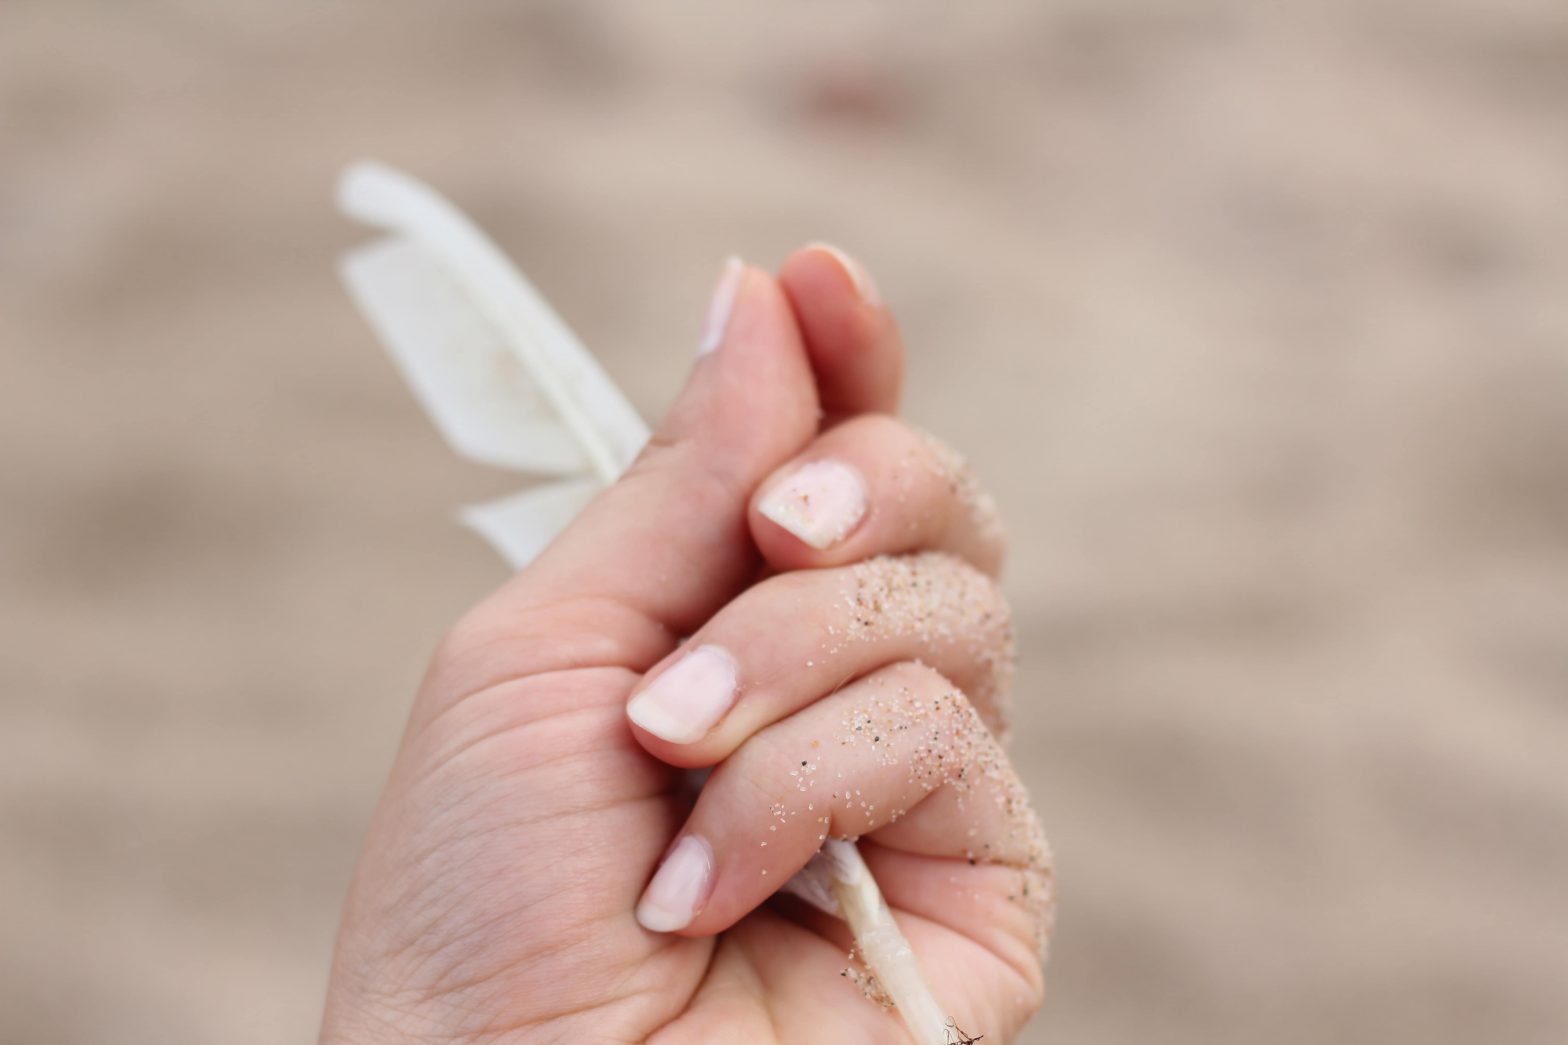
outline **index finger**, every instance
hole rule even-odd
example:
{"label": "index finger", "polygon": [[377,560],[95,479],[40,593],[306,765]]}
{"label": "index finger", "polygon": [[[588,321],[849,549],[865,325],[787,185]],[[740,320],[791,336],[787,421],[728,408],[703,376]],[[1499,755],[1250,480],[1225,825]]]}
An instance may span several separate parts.
{"label": "index finger", "polygon": [[780,268],[779,282],[791,304],[810,357],[825,418],[830,423],[840,418],[868,412],[892,413],[897,411],[903,383],[904,345],[899,330],[865,267],[840,248],[817,242],[793,253]]}

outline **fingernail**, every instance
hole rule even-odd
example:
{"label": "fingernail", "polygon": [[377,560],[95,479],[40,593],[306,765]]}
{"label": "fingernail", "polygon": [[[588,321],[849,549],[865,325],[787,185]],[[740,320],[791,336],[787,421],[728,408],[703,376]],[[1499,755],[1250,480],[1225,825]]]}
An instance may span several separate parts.
{"label": "fingernail", "polygon": [[843,250],[833,245],[820,241],[808,245],[812,249],[819,250],[831,256],[845,272],[853,284],[857,294],[865,303],[874,306],[880,306],[882,302],[877,286],[866,269]]}
{"label": "fingernail", "polygon": [[804,464],[772,488],[759,504],[760,513],[814,548],[822,551],[844,539],[865,515],[866,495],[863,481],[853,468],[837,460],[823,459]]}
{"label": "fingernail", "polygon": [[683,655],[628,704],[627,713],[631,720],[645,730],[672,743],[687,744],[701,739],[723,716],[735,701],[737,693],[738,667],[732,655],[719,645],[704,645]]}
{"label": "fingernail", "polygon": [[722,341],[744,272],[744,265],[738,257],[731,256],[726,262],[719,282],[711,300],[698,350],[699,356],[709,353],[717,348]]}
{"label": "fingernail", "polygon": [[713,866],[712,851],[705,841],[696,835],[685,835],[669,853],[643,893],[635,912],[638,922],[646,929],[656,932],[674,932],[689,925],[709,892]]}

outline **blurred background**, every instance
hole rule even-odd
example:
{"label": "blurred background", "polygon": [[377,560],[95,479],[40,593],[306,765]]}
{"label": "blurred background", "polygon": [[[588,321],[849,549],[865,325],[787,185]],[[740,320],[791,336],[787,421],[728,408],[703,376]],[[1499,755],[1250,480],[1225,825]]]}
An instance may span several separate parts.
{"label": "blurred background", "polygon": [[261,1043],[313,1040],[340,897],[425,658],[445,625],[503,577],[499,560],[450,520],[453,506],[514,489],[512,478],[461,463],[441,444],[335,280],[335,255],[364,236],[333,214],[332,182],[345,161],[374,155],[426,178],[469,210],[520,262],[652,418],[684,379],[711,284],[728,252],[768,266],[811,238],[838,242],[869,264],[913,345],[909,415],[966,450],[1009,514],[1015,545],[1009,581],[1023,649],[1017,754],[1058,850],[1062,903],[1046,1008],[1026,1040],[1095,1043],[1552,1042],[1568,1041],[1568,70],[1568,7],[1557,0],[1058,1],[1054,3],[376,3],[6,0],[0,15],[0,1032],[4,1042]]}

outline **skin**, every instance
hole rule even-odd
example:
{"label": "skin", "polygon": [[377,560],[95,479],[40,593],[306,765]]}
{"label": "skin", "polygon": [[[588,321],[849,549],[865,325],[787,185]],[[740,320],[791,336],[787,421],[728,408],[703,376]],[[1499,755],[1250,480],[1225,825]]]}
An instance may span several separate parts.
{"label": "skin", "polygon": [[[842,922],[771,894],[811,857],[823,832],[866,837],[861,848],[943,1004],[967,1031],[1006,1041],[1039,1005],[1043,987],[1034,916],[1016,901],[1022,875],[1049,887],[1018,849],[1019,825],[992,814],[985,783],[965,796],[950,786],[912,787],[907,750],[887,755],[840,743],[845,717],[869,701],[945,696],[995,683],[995,663],[981,660],[1006,612],[991,580],[1002,558],[997,531],[963,499],[924,439],[895,419],[903,348],[890,314],[834,254],[810,247],[791,256],[778,277],[745,269],[720,348],[696,361],[686,387],[639,461],[535,562],[456,624],[435,655],[371,826],[341,919],[321,1042],[906,1042],[901,1023],[841,976],[851,941]],[[960,621],[944,643],[907,635],[831,649],[822,638],[841,615],[853,564],[882,554],[924,553],[921,568],[996,604],[988,625]],[[629,724],[629,699],[678,657],[685,636],[732,650],[741,674],[741,698],[708,735],[689,745],[672,744]],[[815,550],[760,514],[757,502],[794,464],[827,456],[851,463],[868,484],[868,513],[839,544]],[[642,929],[633,910],[661,858],[681,832],[698,832],[712,847],[717,877],[691,925],[671,935]],[[960,693],[944,706],[955,731],[979,721]],[[806,750],[820,764],[806,792],[788,775]],[[680,767],[717,767],[695,803]],[[783,830],[767,832],[775,803],[792,810]],[[991,847],[983,860],[967,859],[977,837]],[[982,728],[978,747],[1006,767]],[[835,795],[872,795],[872,811]]]}

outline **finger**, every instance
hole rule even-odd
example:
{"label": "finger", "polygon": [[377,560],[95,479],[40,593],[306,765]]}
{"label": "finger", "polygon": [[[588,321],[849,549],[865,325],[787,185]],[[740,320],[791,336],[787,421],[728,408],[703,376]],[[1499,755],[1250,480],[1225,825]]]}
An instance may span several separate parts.
{"label": "finger", "polygon": [[745,591],[637,685],[626,707],[640,744],[661,761],[685,767],[709,766],[727,758],[758,731],[802,709],[847,682],[895,662],[922,659],[972,694],[991,726],[1003,732],[1013,664],[1013,640],[1010,613],[1000,590],[992,580],[951,555],[933,554],[877,558],[854,566],[776,575]]}
{"label": "finger", "polygon": [[1000,569],[1006,545],[994,502],[979,486],[960,455],[932,437],[887,415],[864,415],[827,430],[798,455],[765,479],[752,499],[749,519],[754,540],[772,568],[783,571],[836,565],[882,554],[928,549],[952,552],[994,576]]}
{"label": "finger", "polygon": [[745,524],[746,498],[761,478],[805,444],[817,430],[819,408],[809,362],[786,298],[771,275],[731,260],[714,294],[700,352],[683,391],[635,463],[617,483],[600,495],[544,553],[472,616],[487,624],[478,631],[515,631],[518,617],[545,605],[556,618],[569,607],[602,623],[582,629],[591,635],[610,630],[601,622],[605,613],[629,616],[647,626],[615,629],[647,636],[641,651],[534,651],[542,655],[649,663],[667,651],[676,636],[689,633],[754,576],[758,561]]}
{"label": "finger", "polygon": [[[1051,858],[1022,786],[997,742],[963,694],[939,673],[922,665],[905,663],[884,668],[757,734],[711,775],[686,823],[638,905],[638,919],[648,928],[696,936],[721,932],[762,903],[809,861],[827,838],[869,838],[885,849],[939,861],[949,878],[962,874],[961,888],[942,889],[952,909],[945,912],[925,894],[935,880],[918,876],[907,883],[908,898],[940,920],[967,921],[973,891],[986,892],[985,907],[995,906],[996,895],[1010,897],[1017,916],[1007,920],[1015,934],[1032,940],[1048,914]],[[900,884],[895,875],[881,882],[890,905],[901,906]],[[985,869],[972,877],[965,874],[971,866]]]}
{"label": "finger", "polygon": [[903,378],[904,348],[899,330],[866,269],[842,250],[820,242],[795,251],[781,267],[779,280],[799,322],[818,382],[822,408],[829,419],[866,412],[896,412]]}

